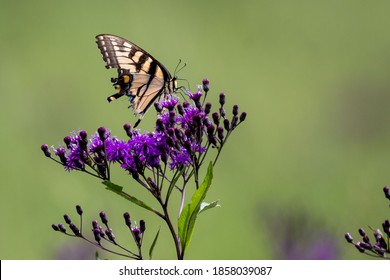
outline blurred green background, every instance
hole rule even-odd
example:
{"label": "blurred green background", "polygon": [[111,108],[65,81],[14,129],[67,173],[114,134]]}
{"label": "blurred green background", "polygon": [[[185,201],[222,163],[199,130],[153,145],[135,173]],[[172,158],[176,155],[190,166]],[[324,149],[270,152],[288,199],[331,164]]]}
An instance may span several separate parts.
{"label": "blurred green background", "polygon": [[[344,232],[351,231],[356,238],[357,227],[378,227],[390,214],[381,188],[390,182],[390,68],[390,1],[286,1],[72,1],[2,1],[0,5],[0,74],[2,145],[0,210],[2,219],[0,246],[0,259],[27,259],[94,258],[94,249],[80,240],[63,236],[53,231],[50,224],[62,222],[62,214],[67,213],[76,218],[74,206],[81,203],[85,212],[85,228],[104,209],[118,238],[124,244],[128,242],[122,216],[123,211],[130,211],[134,220],[146,219],[148,229],[144,242],[149,245],[160,225],[162,230],[154,255],[155,259],[174,259],[175,253],[167,229],[163,223],[148,213],[105,190],[100,181],[81,173],[67,173],[58,165],[44,157],[40,149],[41,144],[60,145],[64,136],[73,130],[84,129],[91,134],[100,126],[109,127],[114,135],[125,137],[122,126],[126,121],[134,123],[136,119],[127,108],[128,101],[117,101],[109,105],[105,98],[115,92],[108,78],[115,76],[115,70],[106,70],[94,38],[99,33],[113,33],[139,44],[173,71],[180,59],[188,64],[179,75],[188,80],[193,90],[206,76],[211,82],[211,98],[215,103],[219,92],[226,92],[228,107],[238,103],[241,110],[248,113],[247,121],[232,135],[215,169],[215,176],[208,200],[220,199],[222,206],[201,216],[187,255],[187,259],[269,259],[308,258],[354,259],[365,258],[344,241]],[[127,186],[128,191],[140,197],[146,194],[115,166],[113,181]],[[154,114],[149,113],[141,124],[141,129],[152,130]],[[116,258],[111,255],[100,253],[103,258]]]}

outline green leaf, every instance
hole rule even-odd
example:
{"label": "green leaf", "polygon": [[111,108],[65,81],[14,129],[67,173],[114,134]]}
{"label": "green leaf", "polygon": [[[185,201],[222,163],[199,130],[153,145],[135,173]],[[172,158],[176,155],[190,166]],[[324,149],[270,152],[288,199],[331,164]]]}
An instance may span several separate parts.
{"label": "green leaf", "polygon": [[219,201],[217,200],[210,203],[204,202],[201,203],[199,214],[204,212],[205,211],[216,207],[220,207],[222,205],[218,204]]}
{"label": "green leaf", "polygon": [[159,230],[158,230],[156,235],[149,250],[149,258],[151,261],[152,257],[153,251],[156,244],[157,240],[159,236],[160,231],[160,227]]}
{"label": "green leaf", "polygon": [[106,184],[106,189],[111,191],[139,206],[152,212],[160,216],[162,216],[163,215],[156,210],[142,201],[122,191],[123,189],[124,188],[120,186],[113,183],[109,181],[104,181],[102,182],[105,186]]}
{"label": "green leaf", "polygon": [[213,166],[211,162],[210,163],[205,178],[198,190],[196,190],[192,197],[191,202],[184,207],[178,221],[178,229],[183,255],[190,242],[195,226],[195,224],[197,217],[200,212],[201,208],[201,204],[203,201],[211,184],[213,176]]}
{"label": "green leaf", "polygon": [[178,231],[180,239],[182,251],[183,249],[183,252],[187,242],[186,240],[188,232],[189,221],[190,219],[190,208],[191,206],[192,205],[188,204],[183,208],[178,221]]}

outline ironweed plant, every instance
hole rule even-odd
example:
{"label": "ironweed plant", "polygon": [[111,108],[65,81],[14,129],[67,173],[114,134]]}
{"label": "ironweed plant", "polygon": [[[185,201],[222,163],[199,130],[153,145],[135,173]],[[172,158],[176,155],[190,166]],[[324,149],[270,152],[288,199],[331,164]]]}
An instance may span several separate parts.
{"label": "ironweed plant", "polygon": [[[205,197],[211,185],[213,176],[213,167],[216,163],[222,150],[231,134],[246,118],[246,112],[239,113],[239,107],[234,104],[229,117],[225,105],[226,94],[220,93],[218,109],[212,113],[212,104],[206,101],[210,86],[208,80],[204,78],[196,93],[187,92],[188,98],[181,103],[175,95],[154,104],[157,115],[155,130],[150,132],[142,132],[138,129],[133,129],[128,123],[123,126],[128,139],[120,139],[112,134],[108,128],[101,127],[89,137],[86,131],[80,130],[65,137],[63,146],[50,148],[47,144],[41,146],[44,155],[64,167],[66,171],[79,171],[101,180],[108,190],[160,217],[167,226],[171,234],[178,259],[183,259],[195,228],[195,224],[200,213],[218,206],[218,201],[206,202]],[[123,214],[125,222],[138,249],[137,252],[133,252],[116,242],[113,230],[109,227],[107,216],[103,211],[99,214],[102,226],[96,221],[92,221],[93,240],[88,239],[82,230],[82,208],[78,205],[75,210],[80,217],[80,227],[73,224],[69,216],[65,214],[64,219],[72,233],[68,233],[64,224],[53,224],[52,228],[56,231],[81,238],[104,250],[126,257],[136,259],[144,259],[142,251],[142,239],[146,229],[145,221],[141,220],[138,226],[132,222],[129,212]],[[130,180],[148,191],[158,203],[159,209],[150,206],[142,199],[135,197],[122,186],[113,183],[111,168],[119,165],[129,176]],[[180,192],[180,209],[171,209],[170,203],[173,192]],[[159,235],[158,231],[149,249],[150,259]],[[114,252],[106,247],[105,242],[113,244],[119,249]],[[205,179],[199,178],[201,169],[207,167]],[[192,191],[190,202],[186,204],[185,197]],[[179,217],[176,221],[172,218],[172,212],[174,217]]]}
{"label": "ironweed plant", "polygon": [[[386,259],[390,259],[390,223],[388,219],[387,219],[382,223],[382,227],[383,233],[379,228],[375,229],[370,227],[370,231],[371,230],[375,240],[371,241],[363,228],[359,228],[358,232],[362,239],[361,241],[354,242],[352,236],[349,232],[345,233],[345,238],[347,242],[351,244],[361,253],[363,253],[369,256],[374,257]],[[386,198],[390,200],[390,189],[387,185],[383,189]]]}

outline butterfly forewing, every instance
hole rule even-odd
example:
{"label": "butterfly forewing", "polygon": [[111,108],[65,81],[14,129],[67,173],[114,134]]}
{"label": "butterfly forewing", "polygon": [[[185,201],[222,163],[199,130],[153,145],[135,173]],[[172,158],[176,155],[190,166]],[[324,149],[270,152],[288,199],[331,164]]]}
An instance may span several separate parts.
{"label": "butterfly forewing", "polygon": [[177,88],[176,83],[176,77],[172,77],[167,69],[147,52],[133,43],[125,39],[115,35],[105,34],[96,35],[96,42],[106,64],[106,68],[116,68],[118,71],[118,77],[112,79],[113,84],[118,92],[108,97],[108,101],[114,100],[126,94],[130,98],[131,106],[135,113],[141,115],[135,126],[139,123],[143,116],[154,102],[163,96],[164,97],[175,92]]}
{"label": "butterfly forewing", "polygon": [[147,52],[133,43],[125,39],[115,35],[103,34],[96,36],[98,48],[99,48],[106,63],[106,68],[128,69],[132,73],[143,73],[158,77],[164,80],[169,80],[172,78],[167,69]]}

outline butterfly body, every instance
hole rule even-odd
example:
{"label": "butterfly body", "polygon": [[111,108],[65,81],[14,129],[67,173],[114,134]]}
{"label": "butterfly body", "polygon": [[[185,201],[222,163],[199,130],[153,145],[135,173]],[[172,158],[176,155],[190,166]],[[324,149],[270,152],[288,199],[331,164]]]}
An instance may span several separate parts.
{"label": "butterfly body", "polygon": [[141,115],[135,126],[138,124],[152,104],[161,98],[166,97],[177,90],[177,86],[176,77],[172,77],[169,71],[163,65],[147,52],[135,44],[125,39],[115,35],[105,34],[96,35],[97,44],[102,54],[103,59],[106,63],[106,68],[116,68],[118,72],[118,77],[111,79],[115,88],[118,92],[108,97],[108,101],[110,102],[124,95],[128,96],[132,107],[135,113]]}

